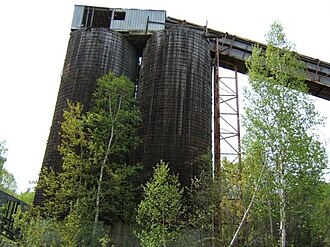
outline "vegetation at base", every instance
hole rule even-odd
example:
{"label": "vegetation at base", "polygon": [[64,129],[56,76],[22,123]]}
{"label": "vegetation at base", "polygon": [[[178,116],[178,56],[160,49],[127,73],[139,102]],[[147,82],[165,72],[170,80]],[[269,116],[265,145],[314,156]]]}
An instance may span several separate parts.
{"label": "vegetation at base", "polygon": [[15,227],[21,229],[22,234],[21,238],[17,240],[17,246],[66,246],[70,247],[79,246],[107,246],[110,240],[103,230],[101,225],[99,226],[95,234],[91,234],[94,226],[93,220],[90,220],[81,213],[84,209],[84,206],[76,204],[71,209],[70,213],[65,218],[47,217],[41,216],[40,212],[36,208],[32,208],[26,213],[16,214]]}
{"label": "vegetation at base", "polygon": [[153,176],[144,188],[144,196],[138,207],[137,212],[136,221],[142,228],[141,232],[138,232],[137,235],[141,242],[142,246],[180,246],[180,233],[183,216],[185,212],[185,208],[183,204],[183,191],[178,180],[178,176],[171,175],[168,165],[161,160],[160,163],[156,165]]}
{"label": "vegetation at base", "polygon": [[54,246],[104,246],[109,243],[109,239],[102,229],[103,222],[110,224],[118,221],[128,223],[134,221],[134,211],[136,207],[135,194],[136,186],[132,182],[140,169],[141,165],[129,165],[127,161],[130,153],[140,141],[135,132],[140,119],[134,96],[134,83],[123,76],[118,77],[110,73],[98,79],[96,88],[92,101],[92,108],[88,111],[84,111],[83,106],[78,103],[68,102],[68,109],[64,112],[62,126],[60,152],[63,158],[62,172],[57,173],[50,169],[43,170],[38,184],[44,191],[46,200],[42,208],[33,208],[31,212],[18,219],[17,227],[21,228],[23,233],[20,242],[25,246],[34,241],[39,246],[49,245]]}
{"label": "vegetation at base", "polygon": [[[67,214],[70,210],[71,204],[80,201],[82,197],[88,206],[87,211],[93,212],[95,219],[95,227],[98,223],[100,212],[109,218],[102,218],[109,223],[117,220],[130,221],[130,212],[134,211],[133,201],[135,188],[131,182],[139,169],[140,165],[128,165],[128,155],[139,142],[135,130],[140,120],[139,112],[136,106],[134,95],[134,83],[122,76],[118,77],[110,73],[97,80],[97,89],[93,96],[93,105],[90,111],[84,112],[82,106],[78,103],[68,102],[68,110],[64,112],[64,119],[62,126],[60,151],[63,158],[62,172],[58,174],[51,170],[45,171],[43,177],[39,183],[41,187],[45,189],[45,194],[50,197],[44,207],[52,214],[58,216]],[[120,202],[126,201],[124,208]]]}

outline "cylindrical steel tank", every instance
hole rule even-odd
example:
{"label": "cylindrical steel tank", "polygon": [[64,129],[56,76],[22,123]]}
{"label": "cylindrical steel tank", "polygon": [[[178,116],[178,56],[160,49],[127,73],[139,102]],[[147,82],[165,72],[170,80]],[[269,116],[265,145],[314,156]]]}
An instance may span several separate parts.
{"label": "cylindrical steel tank", "polygon": [[185,186],[189,185],[192,179],[199,171],[196,161],[201,155],[205,154],[211,145],[212,89],[211,65],[208,41],[198,32],[181,25],[155,33],[148,41],[143,53],[138,89],[138,101],[142,117],[142,124],[139,130],[143,143],[140,151],[137,155],[144,166],[144,181],[152,175],[154,165],[161,160],[167,161],[172,172],[179,175],[180,182]]}
{"label": "cylindrical steel tank", "polygon": [[[61,172],[62,161],[58,149],[60,142],[60,127],[63,117],[63,111],[67,106],[67,98],[74,102],[79,102],[84,106],[84,110],[88,110],[90,106],[91,98],[96,85],[96,80],[107,72],[111,71],[119,75],[125,75],[134,81],[137,79],[138,57],[135,48],[118,33],[109,29],[103,28],[83,28],[78,30],[72,31],[68,45],[66,57],[64,65],[54,114],[43,162],[42,167],[52,167],[56,172]],[[42,201],[42,192],[37,190],[34,203],[37,204]]]}

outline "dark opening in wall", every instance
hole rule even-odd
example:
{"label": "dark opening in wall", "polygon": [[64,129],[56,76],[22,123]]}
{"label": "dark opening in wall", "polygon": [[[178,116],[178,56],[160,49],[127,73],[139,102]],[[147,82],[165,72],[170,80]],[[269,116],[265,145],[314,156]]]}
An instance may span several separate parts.
{"label": "dark opening in wall", "polygon": [[116,11],[114,15],[114,20],[125,20],[126,12],[121,12],[123,11],[120,12]]}
{"label": "dark opening in wall", "polygon": [[84,13],[82,23],[82,27],[101,27],[108,28],[110,27],[110,23],[112,12],[107,8],[102,8],[86,7],[84,11]]}

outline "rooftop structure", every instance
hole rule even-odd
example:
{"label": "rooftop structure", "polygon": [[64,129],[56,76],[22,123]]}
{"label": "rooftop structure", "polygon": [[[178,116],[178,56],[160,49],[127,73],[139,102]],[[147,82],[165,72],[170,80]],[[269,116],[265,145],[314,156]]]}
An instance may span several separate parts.
{"label": "rooftop structure", "polygon": [[166,11],[162,10],[147,10],[133,9],[111,8],[94,7],[90,6],[75,5],[71,28],[71,30],[75,30],[81,28],[88,27],[100,27],[109,28],[116,31],[122,32],[151,33],[165,29]]}

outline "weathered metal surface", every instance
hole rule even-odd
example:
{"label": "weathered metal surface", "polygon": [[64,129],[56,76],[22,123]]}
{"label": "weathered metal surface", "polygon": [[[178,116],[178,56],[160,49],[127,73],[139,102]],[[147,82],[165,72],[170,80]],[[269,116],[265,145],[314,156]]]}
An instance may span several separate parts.
{"label": "weathered metal surface", "polygon": [[166,12],[162,10],[148,10],[128,9],[121,10],[126,13],[125,20],[112,20],[111,23],[110,28],[114,30],[121,31],[137,31],[141,32],[152,31],[159,31],[165,29],[165,24]]}
{"label": "weathered metal surface", "polygon": [[[138,58],[135,49],[118,33],[108,29],[102,28],[92,28],[90,29],[81,29],[71,32],[71,36],[69,42],[56,104],[52,123],[43,162],[42,167],[51,167],[57,172],[61,171],[62,164],[62,160],[58,150],[60,143],[60,127],[63,117],[63,110],[67,108],[67,98],[75,102],[79,102],[84,106],[84,110],[89,110],[91,98],[96,85],[96,80],[107,72],[111,71],[119,75],[125,75],[134,81],[137,79],[137,68]],[[42,192],[37,189],[34,203],[37,204],[42,200]]]}
{"label": "weathered metal surface", "polygon": [[213,122],[214,129],[213,134],[213,139],[214,145],[213,143],[214,163],[214,176],[220,178],[221,169],[221,165],[220,136],[220,98],[219,77],[219,55],[218,38],[216,38],[215,41],[216,46],[215,47],[215,52],[214,73],[213,78],[214,82],[213,89]]}
{"label": "weathered metal surface", "polygon": [[[133,9],[111,8],[104,8],[89,6],[75,5],[72,21],[71,28],[72,30],[77,29],[84,27],[101,27],[97,25],[102,25],[102,27],[109,28],[113,30],[124,32],[137,32],[142,33],[159,31],[165,29],[166,11],[162,10],[147,10]],[[96,21],[97,18],[100,21]]]}
{"label": "weathered metal surface", "polygon": [[176,26],[176,27],[159,32],[152,36],[148,42],[143,54],[138,90],[138,100],[142,118],[142,124],[140,131],[143,143],[142,149],[139,154],[144,166],[144,179],[150,178],[155,164],[161,160],[168,162],[172,172],[179,175],[179,179],[183,185],[189,185],[193,177],[199,170],[195,161],[211,147],[211,126],[212,106],[211,97],[212,93],[211,62],[209,52],[209,44],[200,34],[184,26]]}
{"label": "weathered metal surface", "polygon": [[8,201],[12,201],[17,202],[21,205],[22,205],[22,210],[25,211],[25,209],[26,209],[28,205],[24,202],[17,198],[1,190],[0,191],[0,207],[3,207]]}
{"label": "weathered metal surface", "polygon": [[71,29],[77,29],[82,27],[82,23],[83,17],[85,6],[79,5],[75,5],[74,10],[73,16],[72,20]]}

